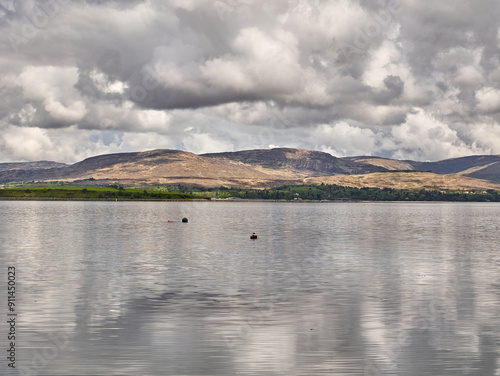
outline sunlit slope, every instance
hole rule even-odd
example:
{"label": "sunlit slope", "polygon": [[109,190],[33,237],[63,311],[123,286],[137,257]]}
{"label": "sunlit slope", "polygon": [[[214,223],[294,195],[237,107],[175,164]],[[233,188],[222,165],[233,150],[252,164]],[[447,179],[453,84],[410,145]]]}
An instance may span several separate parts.
{"label": "sunlit slope", "polygon": [[[274,187],[287,184],[318,184],[325,183],[361,187],[383,187],[421,189],[499,189],[500,177],[500,156],[476,156],[459,158],[436,162],[401,161],[375,157],[360,157],[338,158],[323,152],[286,148],[276,148],[200,155],[178,150],[156,150],[141,152],[109,154],[92,157],[72,165],[41,165],[47,167],[40,169],[11,169],[0,172],[0,183],[27,181],[59,181],[76,182],[83,185],[100,185],[114,183],[133,186],[158,184],[167,185],[183,185],[205,187],[226,187],[259,188]],[[491,181],[476,179],[487,176]],[[417,171],[432,171],[436,173],[422,172]]]}
{"label": "sunlit slope", "polygon": [[340,175],[328,177],[309,178],[303,180],[308,184],[334,184],[359,188],[364,187],[388,188],[401,189],[426,189],[449,190],[487,190],[489,189],[500,190],[500,184],[484,180],[477,179],[455,174],[443,175],[426,172],[387,172],[383,173],[378,173],[359,175]]}

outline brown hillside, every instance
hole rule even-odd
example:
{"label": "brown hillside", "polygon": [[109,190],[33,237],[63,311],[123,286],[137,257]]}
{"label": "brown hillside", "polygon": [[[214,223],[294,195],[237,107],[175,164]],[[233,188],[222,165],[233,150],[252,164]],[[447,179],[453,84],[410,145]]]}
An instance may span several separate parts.
{"label": "brown hillside", "polygon": [[411,163],[409,163],[406,161],[402,161],[391,159],[377,157],[373,157],[367,156],[369,157],[355,157],[343,158],[354,162],[374,166],[381,167],[388,170],[392,171],[397,170],[415,170]]}
{"label": "brown hillside", "polygon": [[441,175],[433,173],[423,172],[392,172],[388,173],[377,173],[361,175],[342,175],[327,177],[318,177],[303,179],[306,184],[335,184],[343,186],[358,187],[358,188],[365,187],[387,188],[400,189],[425,189],[448,190],[473,190],[477,189],[484,190],[492,189],[496,190],[500,190],[500,184],[484,180],[472,178],[454,174],[448,175]]}
{"label": "brown hillside", "polygon": [[[317,184],[324,183],[360,187],[382,187],[420,189],[500,189],[499,183],[462,176],[463,171],[474,174],[487,172],[493,179],[497,173],[496,166],[499,156],[475,156],[430,163],[424,162],[402,161],[373,157],[336,158],[327,153],[297,149],[278,148],[266,150],[251,150],[236,152],[199,155],[177,150],[155,150],[143,152],[110,154],[98,156],[86,159],[73,165],[36,170],[23,169],[0,171],[0,183],[15,181],[76,181],[80,184],[91,185],[113,183],[135,186],[160,184],[169,185],[176,184],[205,187],[220,187],[263,188],[291,184]],[[412,169],[422,170],[422,168],[439,170],[442,175],[434,173],[418,173],[388,172],[388,170]]]}

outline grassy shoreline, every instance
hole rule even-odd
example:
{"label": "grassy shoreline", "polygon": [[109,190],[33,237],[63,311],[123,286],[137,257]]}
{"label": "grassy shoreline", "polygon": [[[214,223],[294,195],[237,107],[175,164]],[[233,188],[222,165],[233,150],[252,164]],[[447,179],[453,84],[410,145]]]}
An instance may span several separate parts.
{"label": "grassy shoreline", "polygon": [[0,200],[48,200],[59,201],[63,200],[74,201],[212,201],[242,201],[311,202],[463,202],[500,202],[500,191],[490,190],[460,191],[456,190],[452,191],[417,189],[413,190],[406,189],[402,190],[387,188],[356,188],[322,184],[324,185],[285,186],[267,189],[235,189],[223,187],[215,188],[201,188],[177,186],[125,187],[114,185],[101,187],[91,186],[34,185],[13,187],[7,187],[0,189]]}
{"label": "grassy shoreline", "polygon": [[70,201],[93,202],[157,202],[182,202],[186,201],[193,202],[206,202],[210,200],[204,199],[141,199],[113,199],[81,198],[59,198],[37,197],[0,197],[0,201],[55,201],[59,202]]}
{"label": "grassy shoreline", "polygon": [[75,200],[114,201],[118,200],[123,201],[135,201],[139,200],[158,201],[173,200],[177,201],[192,200],[206,200],[206,198],[196,195],[184,193],[165,192],[142,190],[131,188],[113,187],[32,187],[30,188],[8,188],[0,189],[0,200],[13,200],[17,199],[24,200]]}

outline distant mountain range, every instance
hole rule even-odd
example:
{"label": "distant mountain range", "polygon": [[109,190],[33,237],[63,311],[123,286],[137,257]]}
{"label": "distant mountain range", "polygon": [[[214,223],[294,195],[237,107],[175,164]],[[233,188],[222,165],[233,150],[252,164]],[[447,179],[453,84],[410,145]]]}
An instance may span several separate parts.
{"label": "distant mountain range", "polygon": [[54,162],[48,161],[39,161],[35,162],[24,162],[4,163],[0,163],[0,171],[13,170],[40,170],[44,169],[55,168],[66,167],[67,165],[63,163]]}
{"label": "distant mountain range", "polygon": [[192,186],[213,187],[222,186],[248,188],[261,188],[272,187],[288,184],[319,184],[324,183],[355,186],[376,186],[380,187],[454,189],[500,189],[500,156],[473,156],[451,159],[435,162],[422,162],[366,156],[338,158],[324,152],[287,148],[275,148],[195,155],[197,154],[175,150],[155,150],[143,152],[109,154],[92,157],[71,165],[53,162],[0,163],[0,183],[28,181],[77,181],[83,185],[117,183],[127,185],[179,184]]}

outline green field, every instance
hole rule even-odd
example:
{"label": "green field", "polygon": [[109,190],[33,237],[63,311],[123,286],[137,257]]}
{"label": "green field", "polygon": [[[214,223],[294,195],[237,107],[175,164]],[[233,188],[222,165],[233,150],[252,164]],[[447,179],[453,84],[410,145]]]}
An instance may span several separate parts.
{"label": "green field", "polygon": [[151,190],[119,187],[115,186],[111,187],[75,187],[71,186],[63,187],[57,187],[51,186],[49,187],[8,188],[0,189],[0,198],[37,198],[60,199],[83,199],[106,200],[182,200],[203,199],[204,197],[192,194],[171,192],[164,192],[155,190]]}
{"label": "green field", "polygon": [[500,192],[492,190],[482,191],[443,191],[422,189],[418,190],[401,190],[386,188],[353,188],[334,185],[304,186],[285,186],[269,189],[233,189],[224,187],[214,188],[208,188],[173,186],[124,187],[116,185],[102,187],[61,185],[60,183],[47,184],[35,183],[25,183],[26,185],[18,186],[6,185],[0,192],[0,199],[33,199],[78,200],[82,199],[93,200],[202,200],[235,198],[255,200],[283,200],[287,201],[306,200],[318,201],[322,200],[333,201],[455,201],[488,202],[500,202]]}

